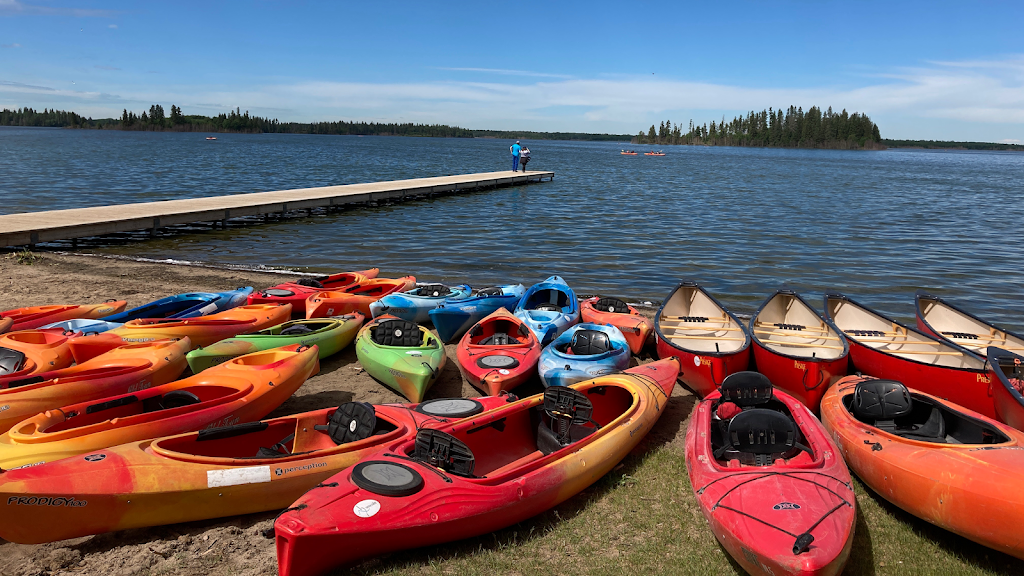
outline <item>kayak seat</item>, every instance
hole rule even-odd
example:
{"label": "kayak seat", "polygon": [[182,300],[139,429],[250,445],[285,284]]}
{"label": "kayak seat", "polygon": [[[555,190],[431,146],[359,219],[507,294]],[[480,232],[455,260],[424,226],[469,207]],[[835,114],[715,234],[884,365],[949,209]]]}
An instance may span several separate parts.
{"label": "kayak seat", "polygon": [[606,353],[613,349],[609,336],[604,332],[596,330],[579,330],[574,333],[569,348],[573,355],[596,355]]}
{"label": "kayak seat", "polygon": [[413,291],[414,294],[427,297],[440,297],[449,295],[453,293],[451,289],[444,285],[440,284],[428,284],[420,287]]}
{"label": "kayak seat", "polygon": [[716,459],[725,455],[728,460],[740,460],[741,464],[757,466],[769,466],[779,459],[788,459],[795,456],[802,450],[811,451],[798,443],[798,430],[792,419],[782,412],[761,408],[748,408],[732,418],[729,423],[724,445],[715,451]]}
{"label": "kayak seat", "polygon": [[748,371],[740,371],[727,376],[720,386],[721,402],[730,402],[741,407],[749,407],[767,404],[773,397],[773,386],[770,380],[764,375],[758,372]]}
{"label": "kayak seat", "polygon": [[905,385],[897,381],[875,379],[858,382],[852,400],[852,412],[858,420],[880,429],[909,439],[929,442],[948,443],[945,419],[939,408],[922,401],[915,403]]}
{"label": "kayak seat", "polygon": [[587,395],[574,389],[560,386],[551,386],[544,391],[543,414],[538,425],[537,444],[540,451],[546,456],[584,438],[596,431],[600,427],[592,420],[593,406]]}
{"label": "kayak seat", "polygon": [[406,320],[390,320],[376,325],[371,334],[371,339],[377,344],[384,346],[411,347],[420,347],[423,343],[423,336],[417,324]]}
{"label": "kayak seat", "polygon": [[331,415],[326,425],[316,425],[313,429],[325,431],[336,444],[340,445],[365,439],[373,435],[377,424],[377,420],[374,408],[371,404],[360,402],[349,402],[339,406]]}
{"label": "kayak seat", "polygon": [[20,351],[4,347],[0,347],[0,374],[11,374],[23,369],[26,361],[26,355]]}
{"label": "kayak seat", "polygon": [[504,333],[497,333],[485,338],[479,342],[479,345],[490,345],[497,346],[515,344],[520,344],[519,340]]}
{"label": "kayak seat", "polygon": [[309,325],[300,323],[301,324],[295,324],[286,328],[280,331],[280,335],[285,336],[293,336],[307,334],[311,333],[314,331]]}
{"label": "kayak seat", "polygon": [[499,287],[489,287],[480,290],[477,292],[477,296],[499,296],[503,295],[503,290]]}
{"label": "kayak seat", "polygon": [[183,390],[175,390],[163,395],[160,401],[161,409],[166,410],[193,405],[201,403],[200,397],[190,392]]}
{"label": "kayak seat", "polygon": [[631,314],[628,304],[623,301],[616,298],[607,297],[599,299],[593,307],[601,312]]}
{"label": "kayak seat", "polygon": [[535,310],[540,311],[544,311],[561,312],[563,308],[557,305],[558,304],[545,303],[546,304],[541,304],[535,307]]}
{"label": "kayak seat", "polygon": [[415,439],[415,444],[411,459],[423,462],[451,474],[466,477],[474,477],[475,458],[469,447],[459,439],[442,431],[430,429],[423,429],[418,432]]}
{"label": "kayak seat", "polygon": [[293,283],[304,286],[315,288],[324,288],[322,282],[316,279],[310,278],[302,278],[294,281]]}

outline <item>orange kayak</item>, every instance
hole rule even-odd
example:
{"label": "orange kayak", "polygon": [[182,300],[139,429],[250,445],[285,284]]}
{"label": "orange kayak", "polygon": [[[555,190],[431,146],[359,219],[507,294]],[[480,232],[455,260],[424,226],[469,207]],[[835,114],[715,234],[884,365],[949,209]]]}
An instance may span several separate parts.
{"label": "orange kayak", "polygon": [[15,425],[0,438],[0,470],[32,466],[125,443],[198,430],[250,422],[263,418],[291,396],[319,368],[317,347],[296,345],[242,356],[186,379],[128,394],[107,397],[99,400],[68,405],[36,415]]}
{"label": "orange kayak", "polygon": [[4,432],[21,421],[44,411],[73,403],[85,402],[119,394],[124,394],[168,383],[178,378],[187,366],[186,355],[190,348],[188,338],[178,340],[166,340],[122,346],[83,363],[58,370],[44,372],[18,380],[0,384],[0,432]]}
{"label": "orange kayak", "polygon": [[70,344],[75,360],[80,363],[126,343],[148,342],[152,340],[189,338],[193,349],[208,346],[223,339],[260,330],[281,324],[289,320],[291,308],[289,304],[258,304],[241,306],[208,316],[183,319],[140,319],[129,321],[122,326],[99,334],[89,334],[72,338]]}
{"label": "orange kayak", "polygon": [[[7,387],[9,383],[43,372],[65,368],[71,365],[74,361],[69,343],[69,334],[62,329],[27,330],[14,332],[0,335],[0,389]],[[0,408],[0,416],[4,410]]]}
{"label": "orange kayak", "polygon": [[638,310],[621,300],[614,298],[593,297],[583,301],[580,305],[581,321],[590,323],[605,324],[617,327],[623,334],[633,354],[639,354],[646,343],[653,329],[653,322],[641,314]]}
{"label": "orange kayak", "polygon": [[929,522],[987,547],[1024,559],[1024,543],[1017,528],[1024,523],[1024,493],[1019,489],[1024,482],[1024,433],[980,414],[934,396],[907,388],[899,382],[862,376],[847,376],[827,391],[821,403],[821,420],[829,434],[835,439],[849,466],[872,490],[902,509]]}
{"label": "orange kayak", "polygon": [[[127,443],[90,454],[87,458],[70,458],[40,466],[0,474],[0,503],[12,501],[0,517],[0,538],[17,543],[42,543],[126,529],[162,525],[284,509],[318,483],[395,442],[413,438],[420,428],[444,425],[504,405],[513,397],[491,397],[475,399],[437,399],[417,405],[401,404],[379,405],[351,402],[340,406],[296,415],[152,440]],[[44,498],[48,505],[36,506]]]}
{"label": "orange kayak", "polygon": [[273,286],[253,293],[248,296],[248,304],[287,303],[292,304],[292,313],[293,317],[305,318],[306,299],[312,294],[323,291],[333,291],[342,290],[351,286],[377,277],[379,268],[373,268],[368,270],[338,273],[326,276],[301,278]]}
{"label": "orange kayak", "polygon": [[76,319],[97,319],[121,312],[126,308],[127,301],[111,301],[100,304],[88,305],[56,305],[27,307],[0,312],[0,316],[12,319],[13,325],[8,329],[15,330],[21,330],[37,328],[52,323]]}
{"label": "orange kayak", "polygon": [[415,287],[416,279],[413,275],[397,279],[376,278],[359,283],[339,291],[322,291],[310,295],[306,302],[306,318],[328,317],[352,313],[356,311],[360,312],[367,318],[373,318],[369,305],[389,294],[409,290]]}

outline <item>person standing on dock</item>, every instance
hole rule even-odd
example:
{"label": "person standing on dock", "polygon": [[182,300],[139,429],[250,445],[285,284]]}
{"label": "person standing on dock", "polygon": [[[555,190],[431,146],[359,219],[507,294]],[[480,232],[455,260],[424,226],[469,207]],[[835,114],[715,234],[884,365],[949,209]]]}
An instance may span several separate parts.
{"label": "person standing on dock", "polygon": [[514,145],[510,146],[510,151],[512,155],[513,165],[512,171],[514,172],[518,170],[521,149],[520,142],[517,140]]}
{"label": "person standing on dock", "polygon": [[520,153],[520,163],[522,170],[522,172],[526,173],[526,167],[530,159],[531,154],[529,149],[525,147],[522,147]]}

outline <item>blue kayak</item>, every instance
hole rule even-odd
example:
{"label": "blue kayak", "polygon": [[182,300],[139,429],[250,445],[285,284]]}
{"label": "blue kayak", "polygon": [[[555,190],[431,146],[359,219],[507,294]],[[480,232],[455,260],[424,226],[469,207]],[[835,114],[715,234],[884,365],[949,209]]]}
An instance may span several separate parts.
{"label": "blue kayak", "polygon": [[235,290],[217,293],[197,292],[181,294],[160,299],[149,303],[102,319],[107,322],[122,323],[141,318],[189,318],[203,316],[227,310],[245,304],[248,296],[253,292],[253,287],[241,287]]}
{"label": "blue kayak", "polygon": [[589,323],[583,323],[572,327],[557,338],[541,352],[538,364],[538,371],[544,386],[565,386],[600,376],[622,371],[628,368],[631,358],[629,345],[621,331],[614,326]]}
{"label": "blue kayak", "polygon": [[443,342],[448,343],[457,339],[483,318],[502,308],[512,312],[526,290],[522,284],[497,286],[480,290],[474,296],[458,299],[446,299],[442,305],[428,312],[430,320],[436,329],[439,337]]}
{"label": "blue kayak", "polygon": [[123,326],[123,323],[117,322],[109,322],[104,320],[88,319],[74,319],[61,322],[57,322],[42,326],[43,329],[56,328],[60,328],[69,332],[81,332],[88,334],[101,333],[111,329]]}
{"label": "blue kayak", "polygon": [[542,345],[548,344],[567,329],[580,321],[579,301],[573,291],[560,276],[552,276],[544,281],[530,287],[526,292],[516,307],[514,314],[532,330]]}
{"label": "blue kayak", "polygon": [[425,284],[417,287],[411,291],[390,294],[370,304],[369,309],[374,318],[384,314],[392,315],[402,319],[420,324],[426,323],[429,319],[429,312],[449,300],[456,300],[469,297],[471,290],[469,285],[448,286],[441,284]]}

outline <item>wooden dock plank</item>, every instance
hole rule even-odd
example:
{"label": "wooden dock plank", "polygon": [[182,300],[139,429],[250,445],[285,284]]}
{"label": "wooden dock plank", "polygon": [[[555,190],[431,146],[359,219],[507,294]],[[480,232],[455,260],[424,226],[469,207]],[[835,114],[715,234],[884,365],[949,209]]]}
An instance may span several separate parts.
{"label": "wooden dock plank", "polygon": [[495,172],[276,191],[261,192],[209,197],[0,215],[0,246],[17,246],[115,233],[157,229],[162,227],[201,222],[215,222],[239,217],[278,213],[360,202],[400,198],[425,194],[526,184],[554,179],[554,172],[532,171],[528,172]]}

